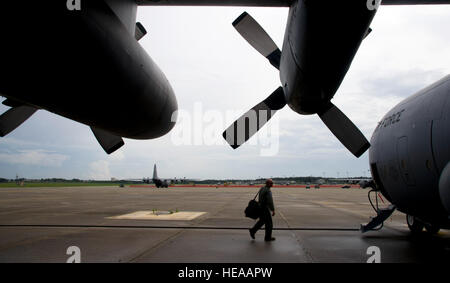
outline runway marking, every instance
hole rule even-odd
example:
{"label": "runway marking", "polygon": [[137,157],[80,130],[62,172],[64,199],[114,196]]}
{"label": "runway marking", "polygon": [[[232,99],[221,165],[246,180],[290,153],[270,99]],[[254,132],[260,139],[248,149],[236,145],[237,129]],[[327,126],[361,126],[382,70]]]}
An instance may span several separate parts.
{"label": "runway marking", "polygon": [[189,221],[199,217],[207,213],[205,212],[176,212],[154,211],[137,211],[132,213],[117,216],[107,217],[105,218],[110,219],[116,219],[139,220],[168,220],[185,221]]}

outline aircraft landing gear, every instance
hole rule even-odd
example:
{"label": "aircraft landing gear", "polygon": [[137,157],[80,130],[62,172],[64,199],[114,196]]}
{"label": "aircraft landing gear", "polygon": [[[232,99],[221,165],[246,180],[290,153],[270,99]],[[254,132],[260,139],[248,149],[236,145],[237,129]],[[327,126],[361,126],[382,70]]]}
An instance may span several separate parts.
{"label": "aircraft landing gear", "polygon": [[426,230],[429,234],[433,235],[438,233],[440,229],[440,226],[433,224],[425,224],[425,228]]}
{"label": "aircraft landing gear", "polygon": [[425,228],[428,234],[433,235],[438,233],[440,229],[440,226],[435,224],[424,223],[415,217],[411,215],[407,215],[406,218],[407,223],[410,230],[414,235],[423,231],[423,228]]}
{"label": "aircraft landing gear", "polygon": [[419,220],[415,217],[411,215],[406,215],[406,221],[408,226],[410,230],[413,234],[417,234],[421,232],[422,232],[423,228],[424,228],[424,224]]}

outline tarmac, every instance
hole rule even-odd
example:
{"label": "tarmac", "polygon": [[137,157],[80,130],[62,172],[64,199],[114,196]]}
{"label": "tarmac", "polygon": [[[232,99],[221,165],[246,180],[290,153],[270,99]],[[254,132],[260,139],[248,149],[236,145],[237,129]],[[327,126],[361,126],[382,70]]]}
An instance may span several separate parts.
{"label": "tarmac", "polygon": [[214,188],[178,187],[163,188],[109,187],[65,187],[61,188],[0,188],[0,262],[66,262],[73,254],[68,248],[76,246],[79,250],[80,262],[221,263],[302,263],[317,262],[337,263],[348,262],[365,263],[374,255],[370,250],[377,247],[380,262],[450,262],[450,231],[442,230],[436,235],[429,235],[425,232],[417,236],[411,235],[405,221],[405,215],[396,211],[386,222],[383,229],[362,234],[359,229],[361,223],[367,223],[375,213],[367,198],[368,190],[356,188],[345,189],[337,188],[272,188],[276,211],[273,235],[277,239],[272,242],[264,242],[264,230],[258,231],[255,241],[250,238],[248,228],[253,226],[254,220],[244,217],[244,210],[259,188]]}

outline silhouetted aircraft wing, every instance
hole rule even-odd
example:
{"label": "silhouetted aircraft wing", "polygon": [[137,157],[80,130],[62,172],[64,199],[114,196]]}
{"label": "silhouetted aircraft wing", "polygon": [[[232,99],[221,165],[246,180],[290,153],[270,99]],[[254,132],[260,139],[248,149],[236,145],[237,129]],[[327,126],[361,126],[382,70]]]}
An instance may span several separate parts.
{"label": "silhouetted aircraft wing", "polygon": [[274,7],[289,7],[293,0],[137,0],[137,5],[158,6],[251,6]]}
{"label": "silhouetted aircraft wing", "polygon": [[[288,7],[292,4],[292,0],[137,0],[137,5],[156,6],[245,6],[278,7]],[[380,3],[383,5],[413,5],[436,4],[450,4],[450,0],[384,0]]]}
{"label": "silhouetted aircraft wing", "polygon": [[383,0],[381,3],[381,5],[416,5],[435,4],[450,4],[450,0]]}

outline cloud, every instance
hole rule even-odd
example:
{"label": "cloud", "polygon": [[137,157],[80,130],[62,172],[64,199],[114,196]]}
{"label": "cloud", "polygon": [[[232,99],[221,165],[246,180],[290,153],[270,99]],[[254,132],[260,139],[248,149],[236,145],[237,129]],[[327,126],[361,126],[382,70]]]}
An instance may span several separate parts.
{"label": "cloud", "polygon": [[387,76],[381,72],[377,72],[373,71],[369,74],[360,75],[358,84],[359,84],[361,92],[370,94],[377,97],[407,97],[440,79],[444,77],[447,74],[441,69],[432,69],[428,70],[415,68],[416,69],[405,70],[407,71],[401,70],[394,72]]}
{"label": "cloud", "polygon": [[91,162],[89,165],[90,172],[89,173],[89,178],[95,180],[109,180],[111,177],[111,175],[109,167],[109,162],[105,160],[99,160],[97,161]]}
{"label": "cloud", "polygon": [[[260,155],[262,144],[246,144],[234,151],[228,145],[175,145],[171,138],[183,123],[179,123],[167,136],[151,140],[139,140],[125,139],[125,146],[111,155],[106,155],[87,126],[40,110],[6,138],[0,139],[0,172],[12,178],[17,173],[28,176],[48,176],[81,177],[95,179],[152,177],[153,163],[157,163],[161,177],[230,178],[282,175],[338,174],[361,175],[368,167],[367,153],[358,160],[345,149],[316,115],[307,116],[299,115],[287,107],[276,114],[279,119],[279,153],[267,158]],[[264,99],[280,85],[279,73],[235,31],[230,23],[243,12],[243,7],[139,7],[138,20],[153,31],[139,42],[166,75],[175,91],[180,109],[193,113],[197,101],[202,103],[204,112],[214,110],[224,114],[228,111],[240,109],[233,120]],[[382,6],[371,25],[373,31],[363,42],[346,76],[333,101],[362,131],[368,139],[385,113],[403,99],[449,73],[449,61],[447,28],[450,24],[450,5],[428,6]],[[287,8],[246,8],[244,8],[265,28],[281,49],[288,12]],[[59,168],[11,166],[12,163],[21,164],[53,162],[58,165],[58,154],[72,157]],[[223,124],[217,126],[217,139],[222,142],[221,132],[232,122],[224,119]],[[260,140],[269,127],[278,122],[273,119],[253,140]],[[33,149],[37,156],[24,158],[33,154],[22,149]],[[192,141],[202,134],[193,131]],[[44,154],[52,156],[40,159],[36,157]],[[8,108],[0,104],[0,113]],[[204,129],[211,124],[203,123]]]}
{"label": "cloud", "polygon": [[20,150],[16,153],[9,153],[11,152],[4,153],[0,153],[0,162],[14,164],[18,164],[38,166],[51,167],[61,167],[64,161],[70,159],[69,156],[39,149],[34,150]]}
{"label": "cloud", "polygon": [[118,150],[108,156],[108,160],[115,161],[122,161],[126,158],[125,157],[124,153],[122,149]]}
{"label": "cloud", "polygon": [[[94,180],[109,180],[113,177],[118,177],[120,178],[123,173],[123,168],[119,165],[124,163],[125,155],[122,149],[120,149],[109,155],[108,155],[106,160],[102,159],[89,163],[89,171],[87,174],[88,178]],[[118,166],[115,171],[121,176],[114,175],[116,174],[111,173],[111,169],[116,167],[114,166]]]}

